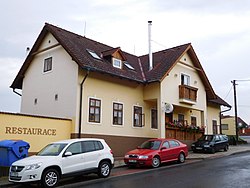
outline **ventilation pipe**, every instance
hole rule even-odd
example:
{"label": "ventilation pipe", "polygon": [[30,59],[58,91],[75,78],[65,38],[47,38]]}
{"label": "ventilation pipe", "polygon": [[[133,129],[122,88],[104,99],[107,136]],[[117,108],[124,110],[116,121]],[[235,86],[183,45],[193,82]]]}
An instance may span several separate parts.
{"label": "ventilation pipe", "polygon": [[151,47],[151,31],[152,21],[148,21],[148,38],[149,52],[149,71],[153,69],[153,59]]}

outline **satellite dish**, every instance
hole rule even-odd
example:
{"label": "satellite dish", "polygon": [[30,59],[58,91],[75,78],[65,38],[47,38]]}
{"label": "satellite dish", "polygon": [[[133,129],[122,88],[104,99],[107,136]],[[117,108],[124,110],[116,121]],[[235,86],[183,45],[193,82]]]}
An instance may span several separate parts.
{"label": "satellite dish", "polygon": [[164,109],[165,111],[165,113],[169,113],[173,112],[173,108],[174,109],[173,105],[169,103],[165,103]]}

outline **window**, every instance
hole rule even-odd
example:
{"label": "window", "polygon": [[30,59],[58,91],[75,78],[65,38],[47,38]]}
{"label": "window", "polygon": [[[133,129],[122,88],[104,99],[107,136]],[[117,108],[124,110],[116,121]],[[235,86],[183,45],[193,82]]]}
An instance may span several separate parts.
{"label": "window", "polygon": [[196,117],[192,116],[191,117],[191,125],[193,126],[197,126]]}
{"label": "window", "polygon": [[181,74],[181,85],[190,85],[190,76],[189,76],[185,74]]}
{"label": "window", "polygon": [[169,141],[170,147],[176,147],[180,145],[177,141],[171,140]]}
{"label": "window", "polygon": [[44,72],[47,72],[52,70],[52,57],[48,57],[50,58],[46,58],[44,61]]}
{"label": "window", "polygon": [[178,123],[182,123],[180,124],[184,125],[184,115],[182,114],[178,114]]}
{"label": "window", "polygon": [[124,62],[124,65],[131,70],[135,70],[134,67],[127,62]]}
{"label": "window", "polygon": [[168,141],[167,141],[163,143],[162,147],[170,148]]}
{"label": "window", "polygon": [[113,124],[116,125],[122,125],[123,123],[123,104],[117,103],[113,103]]}
{"label": "window", "polygon": [[101,109],[101,100],[90,98],[89,101],[89,122],[100,123]]}
{"label": "window", "polygon": [[156,109],[152,109],[151,112],[151,128],[154,129],[158,129],[157,116],[157,110]]}
{"label": "window", "polygon": [[217,128],[217,121],[216,120],[212,120],[213,130],[213,134],[217,134],[218,133]]}
{"label": "window", "polygon": [[97,53],[91,50],[87,49],[88,53],[94,58],[101,60],[101,58],[96,54]]}
{"label": "window", "polygon": [[122,61],[118,59],[114,58],[113,59],[113,67],[120,68],[121,70],[122,66]]}
{"label": "window", "polygon": [[134,125],[133,123],[134,127],[142,127],[143,125],[143,119],[144,115],[142,113],[142,107],[134,106]]}
{"label": "window", "polygon": [[222,130],[229,130],[228,125],[229,124],[222,124],[221,127]]}
{"label": "window", "polygon": [[73,155],[82,153],[81,142],[77,142],[72,144],[67,148],[66,152],[71,152],[72,154]]}

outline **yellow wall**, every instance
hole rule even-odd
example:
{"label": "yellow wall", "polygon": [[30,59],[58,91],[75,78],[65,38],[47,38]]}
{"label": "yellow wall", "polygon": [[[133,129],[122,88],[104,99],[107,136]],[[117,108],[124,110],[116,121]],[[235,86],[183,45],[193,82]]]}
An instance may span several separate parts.
{"label": "yellow wall", "polygon": [[46,117],[33,116],[18,114],[6,113],[0,112],[0,140],[22,140],[28,142],[30,146],[29,152],[37,152],[50,142],[62,140],[70,138],[71,128],[72,130],[72,125],[71,120],[66,119],[50,118]]}
{"label": "yellow wall", "polygon": [[207,125],[205,131],[208,134],[212,134],[213,132],[213,123],[212,125],[213,120],[216,120],[217,122],[217,132],[220,133],[219,127],[220,121],[219,117],[220,111],[220,106],[212,105],[208,105],[207,112],[208,112],[207,119]]}
{"label": "yellow wall", "polygon": [[222,124],[227,124],[228,126],[228,130],[222,130],[222,133],[228,135],[236,135],[235,124],[235,118],[233,117],[229,117],[231,118],[226,118],[222,119]]}
{"label": "yellow wall", "polygon": [[[107,75],[90,72],[89,76],[88,76],[83,85],[83,104],[82,117],[82,133],[87,134],[117,135],[125,136],[146,137],[159,137],[158,130],[151,129],[151,118],[150,110],[157,107],[157,103],[149,101],[144,101],[144,85],[139,83],[113,77]],[[92,123],[88,121],[89,98],[93,98],[101,100],[101,123]],[[124,112],[123,115],[123,125],[113,125],[112,119],[113,107],[113,102],[122,103]],[[145,127],[133,127],[133,107],[138,106],[142,107],[143,112],[145,115]],[[75,133],[78,133],[78,121],[76,121]],[[79,80],[83,80],[84,76],[82,72]],[[79,104],[78,107],[79,110]]]}

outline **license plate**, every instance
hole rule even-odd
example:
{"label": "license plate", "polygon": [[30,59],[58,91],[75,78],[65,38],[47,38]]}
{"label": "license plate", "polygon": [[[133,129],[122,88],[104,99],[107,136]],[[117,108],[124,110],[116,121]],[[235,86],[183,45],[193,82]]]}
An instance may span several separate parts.
{"label": "license plate", "polygon": [[18,177],[18,172],[10,172],[10,176],[17,177]]}
{"label": "license plate", "polygon": [[130,163],[136,163],[138,161],[134,160],[129,160]]}
{"label": "license plate", "polygon": [[197,150],[202,150],[202,147],[196,147]]}

